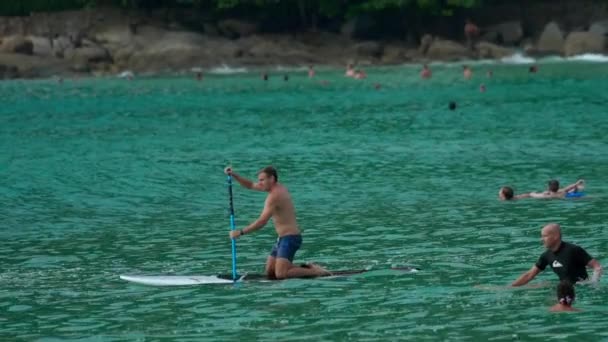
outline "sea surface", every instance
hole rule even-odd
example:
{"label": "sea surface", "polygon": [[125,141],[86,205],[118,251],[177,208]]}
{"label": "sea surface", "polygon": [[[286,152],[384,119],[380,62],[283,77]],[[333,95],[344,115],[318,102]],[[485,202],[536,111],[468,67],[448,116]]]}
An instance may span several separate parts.
{"label": "sea surface", "polygon": [[[366,68],[367,80],[343,78],[343,70],[318,68],[316,78],[306,78],[306,69],[269,69],[270,80],[262,82],[259,70],[206,73],[199,83],[192,74],[157,77],[64,79],[1,81],[0,91],[0,341],[419,341],[608,340],[608,285],[605,277],[598,286],[577,285],[576,314],[555,314],[547,311],[556,300],[557,277],[549,268],[533,281],[534,287],[514,289],[505,286],[531,267],[543,251],[539,230],[548,222],[561,223],[565,240],[580,245],[607,267],[608,243],[608,64],[582,60],[550,60],[539,63],[539,73],[529,74],[527,64],[475,63],[473,80],[462,80],[462,64],[432,64],[433,79],[419,80],[419,66]],[[292,191],[304,240],[295,262],[317,262],[332,270],[369,268],[371,272],[347,278],[179,287],[149,287],[123,281],[118,275],[211,275],[231,272],[227,182],[222,170],[227,164],[250,179],[265,165],[277,166],[280,181]],[[271,223],[262,230],[237,240],[238,273],[260,273],[276,237]],[[496,198],[500,186],[511,185],[517,193],[543,190],[551,178],[568,185],[585,178],[587,196],[577,200],[523,200],[503,203]],[[265,196],[236,185],[233,190],[237,227],[242,228],[260,215]],[[415,275],[387,269],[405,264],[421,268]],[[449,101],[458,103],[455,111],[448,110]]]}

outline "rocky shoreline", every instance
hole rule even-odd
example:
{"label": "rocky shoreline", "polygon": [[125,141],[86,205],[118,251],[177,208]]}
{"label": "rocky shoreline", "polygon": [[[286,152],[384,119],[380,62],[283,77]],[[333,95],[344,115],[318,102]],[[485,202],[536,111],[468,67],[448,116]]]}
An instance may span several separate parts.
{"label": "rocky shoreline", "polygon": [[539,32],[525,32],[522,20],[511,20],[492,25],[480,25],[480,34],[473,43],[467,44],[462,41],[445,39],[440,35],[425,34],[417,41],[399,40],[387,41],[353,39],[354,22],[346,23],[338,33],[316,32],[285,34],[260,34],[253,24],[233,19],[227,19],[205,27],[205,33],[190,31],[178,23],[163,21],[144,13],[128,13],[115,9],[96,9],[45,14],[35,13],[27,17],[0,17],[0,79],[48,77],[52,76],[89,75],[98,76],[115,75],[127,70],[137,73],[153,73],[176,72],[198,68],[205,69],[225,65],[233,67],[258,67],[323,65],[343,67],[348,63],[363,65],[388,65],[410,63],[427,63],[433,61],[456,61],[466,59],[498,59],[512,55],[521,49],[529,56],[557,55],[570,56],[588,53],[606,53],[606,37],[608,33],[608,20],[588,19],[583,25],[564,25],[559,19],[547,21]]}

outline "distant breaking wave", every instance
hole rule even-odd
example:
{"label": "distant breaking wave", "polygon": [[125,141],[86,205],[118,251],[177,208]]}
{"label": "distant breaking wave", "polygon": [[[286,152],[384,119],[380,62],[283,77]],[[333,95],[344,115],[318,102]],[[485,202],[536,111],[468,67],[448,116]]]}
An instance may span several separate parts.
{"label": "distant breaking wave", "polygon": [[566,58],[566,60],[578,61],[599,62],[608,62],[608,56],[599,54],[581,54],[583,55],[579,55]]}
{"label": "distant breaking wave", "polygon": [[210,69],[209,73],[212,74],[227,74],[246,73],[248,70],[245,68],[232,68],[225,64],[221,66]]}
{"label": "distant breaking wave", "polygon": [[126,70],[117,75],[118,78],[125,78],[134,77],[134,73],[132,71],[128,70]]}
{"label": "distant breaking wave", "polygon": [[536,60],[521,53],[516,53],[510,56],[501,58],[500,62],[507,64],[531,64],[536,62]]}
{"label": "distant breaking wave", "polygon": [[608,56],[600,54],[583,54],[569,57],[553,56],[549,56],[537,59],[527,56],[521,53],[516,53],[512,55],[501,59],[501,62],[507,64],[530,64],[538,62],[546,62],[555,63],[576,61],[579,62],[588,62],[603,63],[608,62]]}
{"label": "distant breaking wave", "polygon": [[304,71],[308,70],[308,68],[304,66],[289,66],[278,65],[275,69],[280,72],[289,72]]}
{"label": "distant breaking wave", "polygon": [[480,60],[470,60],[455,62],[431,62],[430,65],[435,65],[456,66],[468,64],[469,65],[498,64],[521,65],[521,64],[548,63],[584,62],[603,63],[608,63],[608,56],[600,54],[584,54],[568,57],[562,57],[557,55],[538,58],[531,57],[526,55],[522,52],[517,52],[512,55],[504,57],[499,60],[490,60],[486,59]]}

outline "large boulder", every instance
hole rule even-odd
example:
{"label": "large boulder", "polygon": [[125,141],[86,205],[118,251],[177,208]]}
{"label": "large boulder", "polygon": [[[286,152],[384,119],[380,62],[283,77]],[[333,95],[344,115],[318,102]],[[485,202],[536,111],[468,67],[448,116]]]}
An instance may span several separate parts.
{"label": "large boulder", "polygon": [[371,41],[363,42],[355,45],[355,50],[358,57],[367,57],[378,58],[382,56],[383,52],[383,45],[377,42]]}
{"label": "large boulder", "polygon": [[561,54],[563,52],[564,40],[564,35],[562,31],[556,22],[549,22],[545,27],[537,43],[536,50],[540,53],[557,53]]}
{"label": "large boulder", "polygon": [[16,53],[21,54],[32,55],[34,47],[32,41],[22,36],[11,36],[2,39],[2,43],[0,46],[0,52],[7,53]]}
{"label": "large boulder", "polygon": [[19,71],[17,67],[13,65],[6,65],[0,64],[0,80],[5,79],[12,79],[16,78],[20,76]]}
{"label": "large boulder", "polygon": [[135,48],[131,47],[121,47],[123,48],[118,48],[112,51],[112,56],[114,63],[120,66],[121,67],[128,67],[128,64],[131,57],[135,52]]}
{"label": "large boulder", "polygon": [[8,35],[6,36],[15,35],[25,35],[27,30],[26,29],[29,25],[31,20],[27,17],[16,17],[2,16],[0,19],[0,35]]}
{"label": "large boulder", "polygon": [[510,56],[514,54],[514,50],[486,42],[479,42],[477,46],[478,57],[484,59],[498,59]]}
{"label": "large boulder", "polygon": [[564,53],[566,56],[570,56],[582,54],[587,53],[602,53],[605,48],[605,37],[599,34],[590,32],[571,32],[567,37],[564,46]]}
{"label": "large boulder", "polygon": [[426,54],[426,57],[433,59],[444,60],[455,60],[472,57],[472,53],[470,49],[459,43],[453,41],[447,40],[439,40],[435,39],[430,45]]}
{"label": "large boulder", "polygon": [[115,50],[112,55],[116,63],[122,67],[136,71],[183,70],[198,66],[207,65],[211,62],[216,62],[220,60],[218,45],[201,35],[196,33],[179,31],[171,31],[149,26],[142,26],[134,37],[131,46],[125,46]]}
{"label": "large boulder", "polygon": [[237,39],[237,38],[250,36],[256,33],[258,29],[256,24],[240,20],[232,19],[227,19],[219,22],[218,27],[219,31],[225,36],[231,39]]}
{"label": "large boulder", "polygon": [[480,36],[479,41],[487,42],[492,43],[499,43],[499,41],[503,39],[497,31],[484,31],[484,33]]}
{"label": "large boulder", "polygon": [[69,51],[75,48],[73,41],[68,37],[66,36],[59,36],[55,38],[54,37],[52,46],[53,48],[53,54],[59,58],[63,58],[67,52],[68,53],[70,52]]}
{"label": "large boulder", "polygon": [[384,46],[381,62],[385,64],[397,64],[405,62],[405,56],[407,51],[404,47],[400,46],[392,45]]}
{"label": "large boulder", "polygon": [[602,20],[604,21],[600,21],[592,23],[589,29],[589,32],[597,34],[604,36],[608,35],[608,20]]}
{"label": "large boulder", "polygon": [[269,57],[278,53],[276,52],[281,50],[278,45],[274,42],[270,41],[260,40],[259,42],[252,44],[250,48],[247,51],[248,55],[252,56],[261,57]]}
{"label": "large boulder", "polygon": [[27,39],[31,41],[33,45],[33,54],[41,56],[53,56],[53,48],[51,44],[51,40],[47,37],[37,36],[28,36]]}
{"label": "large boulder", "polygon": [[88,46],[74,49],[69,52],[65,57],[69,59],[88,62],[93,63],[107,62],[111,62],[111,58],[107,50],[100,46]]}
{"label": "large boulder", "polygon": [[[9,53],[0,53],[0,64],[9,68],[4,71],[6,77],[7,73],[16,77],[49,77],[54,75],[63,74],[67,72],[69,65],[65,60],[40,56]],[[15,75],[15,70],[17,70],[19,74]]]}
{"label": "large boulder", "polygon": [[134,35],[127,25],[116,25],[114,26],[108,26],[103,29],[98,31],[93,34],[92,38],[96,41],[104,45],[110,45],[123,46],[131,43]]}
{"label": "large boulder", "polygon": [[485,33],[482,37],[482,40],[501,43],[507,45],[515,45],[519,43],[523,37],[523,33],[524,34],[522,25],[520,21],[509,21],[484,29]]}
{"label": "large boulder", "polygon": [[434,38],[429,34],[425,34],[421,39],[420,45],[419,48],[419,53],[423,55],[427,53],[428,50],[433,42]]}

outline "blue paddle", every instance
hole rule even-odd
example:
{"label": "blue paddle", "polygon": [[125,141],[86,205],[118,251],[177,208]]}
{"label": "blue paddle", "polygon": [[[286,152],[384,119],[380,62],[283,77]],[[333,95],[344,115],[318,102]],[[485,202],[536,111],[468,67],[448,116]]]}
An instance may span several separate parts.
{"label": "blue paddle", "polygon": [[[232,181],[232,177],[230,174],[227,179],[228,185],[229,196],[230,212],[230,223],[232,231],[236,230],[235,221],[234,208],[233,204]],[[232,276],[234,281],[237,282],[236,261],[236,241],[233,237],[231,240],[232,248]]]}

